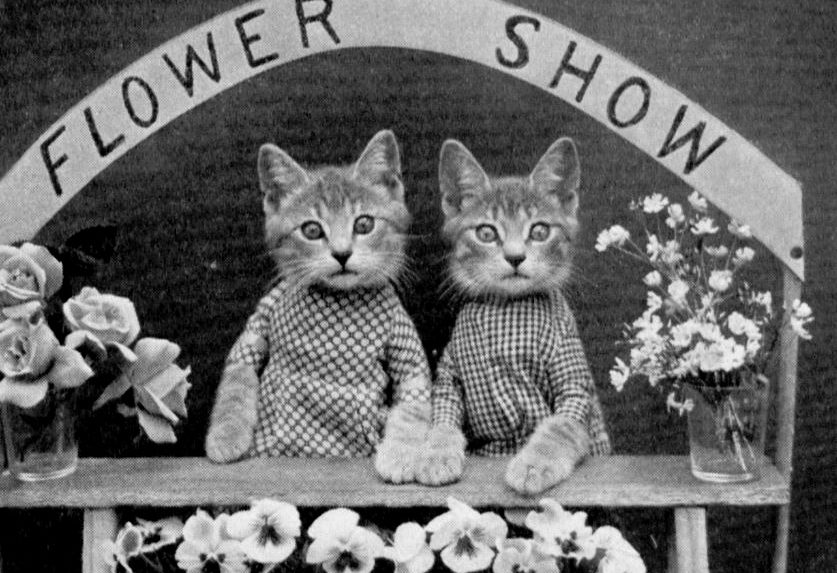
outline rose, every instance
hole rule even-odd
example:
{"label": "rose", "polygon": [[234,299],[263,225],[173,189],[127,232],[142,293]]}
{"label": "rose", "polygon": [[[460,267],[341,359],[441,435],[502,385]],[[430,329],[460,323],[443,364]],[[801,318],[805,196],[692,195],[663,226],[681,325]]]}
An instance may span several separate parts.
{"label": "rose", "polygon": [[6,316],[13,317],[28,316],[39,304],[32,305],[26,303],[41,302],[56,293],[63,282],[63,268],[61,263],[51,255],[47,248],[29,243],[25,243],[19,248],[8,246],[0,246],[0,306]]}
{"label": "rose", "polygon": [[94,335],[103,343],[112,342],[129,346],[137,337],[140,329],[137,314],[133,304],[129,299],[109,294],[101,294],[97,289],[90,287],[84,287],[79,294],[67,301],[63,306],[63,313],[68,327],[73,331],[84,330]]}
{"label": "rose", "polygon": [[166,340],[154,338],[143,338],[137,342],[133,350],[137,357],[114,382],[108,386],[92,407],[97,409],[107,402],[118,398],[133,387],[138,419],[141,426],[150,439],[156,443],[172,443],[177,441],[173,428],[186,414],[185,396],[190,386],[187,378],[190,373],[189,367],[183,369],[173,363],[180,353],[180,347],[176,344]]}
{"label": "rose", "polygon": [[78,387],[94,373],[78,352],[72,349],[60,346],[53,332],[42,319],[35,323],[28,321],[9,321],[0,334],[0,371],[5,376],[0,382],[0,402],[9,402],[23,408],[31,408],[45,398],[50,383],[59,388]]}

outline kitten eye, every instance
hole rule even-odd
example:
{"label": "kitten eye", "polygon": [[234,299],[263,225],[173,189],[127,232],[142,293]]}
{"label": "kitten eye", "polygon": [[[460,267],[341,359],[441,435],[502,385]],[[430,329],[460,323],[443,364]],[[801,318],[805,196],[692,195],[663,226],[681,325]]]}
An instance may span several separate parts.
{"label": "kitten eye", "polygon": [[303,236],[307,239],[312,241],[322,239],[325,235],[324,231],[321,225],[314,221],[309,221],[301,224],[300,230]]}
{"label": "kitten eye", "polygon": [[532,241],[541,242],[545,241],[550,236],[551,230],[550,226],[544,223],[535,223],[530,229],[529,237]]}
{"label": "kitten eye", "polygon": [[475,231],[476,236],[478,240],[485,243],[489,243],[496,242],[498,238],[498,234],[496,228],[491,225],[484,224],[477,227]]}
{"label": "kitten eye", "polygon": [[369,233],[374,229],[375,221],[373,217],[366,215],[362,215],[357,218],[354,223],[354,234],[364,235]]}

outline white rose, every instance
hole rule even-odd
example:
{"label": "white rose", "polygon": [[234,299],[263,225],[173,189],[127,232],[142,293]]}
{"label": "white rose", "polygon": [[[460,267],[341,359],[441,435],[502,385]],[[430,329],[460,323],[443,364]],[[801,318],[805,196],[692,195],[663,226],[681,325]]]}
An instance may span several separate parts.
{"label": "white rose", "polygon": [[672,299],[677,302],[684,302],[686,295],[690,289],[688,284],[682,280],[674,280],[668,287],[668,292]]}
{"label": "white rose", "polygon": [[669,204],[669,200],[660,193],[656,193],[643,199],[643,209],[645,213],[653,214],[661,211]]}
{"label": "white rose", "polygon": [[129,299],[109,294],[101,294],[93,287],[84,287],[78,295],[68,300],[63,306],[63,313],[68,326],[73,331],[84,330],[96,336],[103,343],[112,342],[129,346],[137,338],[140,328],[136,311],[133,304]]}
{"label": "white rose", "polygon": [[706,199],[700,195],[696,190],[693,193],[689,195],[688,200],[690,204],[693,209],[699,212],[704,213],[708,210],[708,205]]}
{"label": "white rose", "polygon": [[686,218],[684,214],[682,206],[678,203],[674,203],[668,207],[667,211],[669,215],[665,222],[671,228],[676,228],[680,224],[684,222]]}

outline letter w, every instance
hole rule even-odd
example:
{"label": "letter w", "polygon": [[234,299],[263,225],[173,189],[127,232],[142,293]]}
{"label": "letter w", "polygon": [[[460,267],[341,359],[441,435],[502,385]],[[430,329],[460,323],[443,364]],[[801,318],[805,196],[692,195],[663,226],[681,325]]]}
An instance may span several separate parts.
{"label": "letter w", "polygon": [[703,152],[699,152],[700,144],[706,124],[702,121],[676,140],[672,141],[679,130],[687,109],[687,105],[681,105],[677,113],[673,123],[664,143],[658,154],[658,158],[663,158],[691,141],[688,158],[684,170],[684,174],[688,175],[704,161],[726,141],[726,137],[722,136],[718,138],[707,147]]}
{"label": "letter w", "polygon": [[217,83],[221,78],[220,70],[218,66],[217,56],[211,31],[207,35],[207,46],[211,61],[211,69],[201,58],[190,44],[187,44],[187,49],[185,67],[185,71],[181,72],[172,61],[167,54],[162,55],[164,60],[175,76],[184,88],[189,96],[192,97],[194,93],[194,75],[193,70],[195,62],[203,70],[204,74]]}

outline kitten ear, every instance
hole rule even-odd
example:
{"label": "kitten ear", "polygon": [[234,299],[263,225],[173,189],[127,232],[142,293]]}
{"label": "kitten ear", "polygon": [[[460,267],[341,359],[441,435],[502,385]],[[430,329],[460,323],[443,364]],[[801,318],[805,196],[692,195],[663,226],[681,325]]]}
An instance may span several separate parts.
{"label": "kitten ear", "polygon": [[307,172],[285,152],[273,144],[265,144],[260,148],[258,160],[258,171],[260,187],[265,197],[265,205],[272,205],[274,209],[278,208],[279,203],[282,199],[310,182]]}
{"label": "kitten ear", "polygon": [[482,167],[464,145],[455,140],[446,140],[443,145],[440,153],[439,176],[443,213],[447,219],[458,214],[471,202],[485,191],[490,185],[488,177]]}
{"label": "kitten ear", "polygon": [[381,130],[371,139],[355,164],[353,170],[354,177],[370,186],[382,185],[388,188],[395,199],[403,202],[403,185],[401,181],[401,168],[399,148],[393,132],[389,130]]}
{"label": "kitten ear", "polygon": [[580,184],[580,165],[576,147],[571,138],[563,137],[554,142],[538,162],[530,177],[535,188],[542,193],[555,195],[568,215],[574,217],[578,207],[578,192]]}

